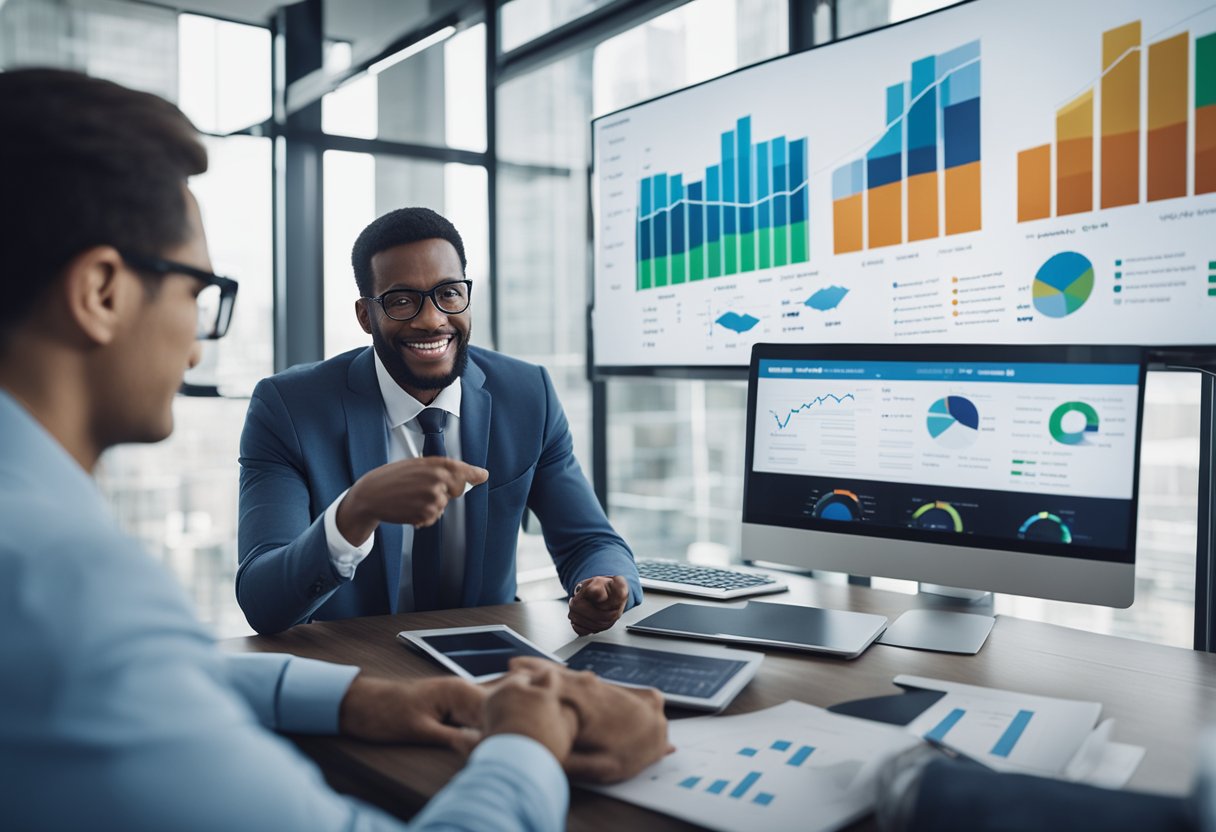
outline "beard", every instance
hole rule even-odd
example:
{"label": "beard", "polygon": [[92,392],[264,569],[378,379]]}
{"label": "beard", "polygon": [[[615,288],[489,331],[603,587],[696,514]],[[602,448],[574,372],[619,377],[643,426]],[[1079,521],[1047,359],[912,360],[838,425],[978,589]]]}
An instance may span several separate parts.
{"label": "beard", "polygon": [[372,327],[372,341],[377,354],[392,378],[401,386],[421,390],[443,390],[463,375],[468,363],[469,334],[457,332],[453,335],[456,342],[456,353],[451,371],[441,376],[420,376],[413,371],[390,341],[385,338],[378,327]]}

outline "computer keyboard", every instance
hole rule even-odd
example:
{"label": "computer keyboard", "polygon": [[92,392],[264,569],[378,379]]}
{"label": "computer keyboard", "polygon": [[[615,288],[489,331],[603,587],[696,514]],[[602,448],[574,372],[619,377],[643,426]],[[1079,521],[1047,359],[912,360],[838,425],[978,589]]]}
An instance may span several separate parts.
{"label": "computer keyboard", "polygon": [[654,559],[637,560],[642,586],[647,589],[723,600],[784,591],[788,588],[785,583],[769,575],[696,565],[677,561]]}

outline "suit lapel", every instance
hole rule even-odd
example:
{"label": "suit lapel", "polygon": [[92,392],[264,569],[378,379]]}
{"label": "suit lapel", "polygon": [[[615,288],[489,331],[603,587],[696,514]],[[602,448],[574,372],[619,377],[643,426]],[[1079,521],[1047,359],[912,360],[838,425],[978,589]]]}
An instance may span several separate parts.
{"label": "suit lapel", "polygon": [[[348,388],[343,397],[346,420],[348,450],[351,467],[352,483],[372,469],[386,464],[388,457],[388,434],[385,426],[384,405],[376,377],[373,348],[368,348],[352,361],[348,374]],[[378,526],[390,612],[396,613],[402,563],[402,530],[399,525],[385,523]]]}
{"label": "suit lapel", "polygon": [[[485,374],[471,357],[462,379],[460,426],[461,452],[464,462],[485,468],[488,455],[492,398],[484,388]],[[466,551],[463,596],[463,607],[476,606],[481,593],[488,513],[488,484],[483,484],[474,488],[462,498],[465,502],[466,524]]]}

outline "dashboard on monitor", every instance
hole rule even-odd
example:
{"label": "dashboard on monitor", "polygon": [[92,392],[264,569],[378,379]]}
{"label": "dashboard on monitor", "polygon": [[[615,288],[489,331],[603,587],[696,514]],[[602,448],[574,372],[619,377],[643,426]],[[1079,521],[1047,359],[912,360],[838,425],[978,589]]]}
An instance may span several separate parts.
{"label": "dashboard on monitor", "polygon": [[744,556],[750,559],[1116,606],[1130,605],[1133,591],[1140,425],[1145,373],[1140,350],[1129,347],[890,346],[757,344],[750,364],[744,510]]}

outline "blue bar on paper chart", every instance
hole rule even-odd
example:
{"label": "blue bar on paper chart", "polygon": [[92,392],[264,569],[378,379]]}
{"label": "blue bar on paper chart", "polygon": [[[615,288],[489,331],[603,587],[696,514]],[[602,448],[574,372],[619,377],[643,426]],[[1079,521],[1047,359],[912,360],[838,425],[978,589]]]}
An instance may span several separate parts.
{"label": "blue bar on paper chart", "polygon": [[748,773],[736,787],[729,793],[729,797],[736,799],[742,798],[761,777],[761,772],[753,772]]}
{"label": "blue bar on paper chart", "polygon": [[738,751],[739,755],[750,757],[754,757],[758,753],[756,748],[749,747],[745,747]]}
{"label": "blue bar on paper chart", "polygon": [[804,763],[814,751],[814,747],[804,745],[787,761],[787,765],[798,767]]}
{"label": "blue bar on paper chart", "polygon": [[759,805],[766,806],[770,804],[774,798],[774,795],[764,792],[759,792],[754,798],[752,802]]}
{"label": "blue bar on paper chart", "polygon": [[692,789],[699,783],[701,778],[693,776],[694,777],[688,777],[679,783],[679,787],[687,789]]}
{"label": "blue bar on paper chart", "polygon": [[740,234],[746,234],[755,230],[755,209],[750,204],[752,200],[752,174],[750,116],[737,119],[736,137],[737,143],[738,186],[738,201],[740,205]]}
{"label": "blue bar on paper chart", "polygon": [[685,250],[685,232],[686,203],[683,198],[683,192],[682,175],[675,175],[670,178],[670,203],[673,207],[671,215],[671,245],[670,250],[672,254],[682,254]]}
{"label": "blue bar on paper chart", "polygon": [[792,743],[784,740],[779,740],[772,743],[770,747],[772,750],[785,751],[791,747]]}
{"label": "blue bar on paper chart", "polygon": [[729,780],[716,780],[708,787],[706,791],[711,794],[721,794],[729,784]]}
{"label": "blue bar on paper chart", "polygon": [[1020,710],[992,749],[990,753],[996,756],[1007,757],[1011,753],[1022,734],[1034,715],[1034,711]]}
{"label": "blue bar on paper chart", "polygon": [[944,741],[946,735],[962,718],[966,712],[964,709],[955,708],[931,730],[925,735],[926,739],[934,740],[940,742]]}

